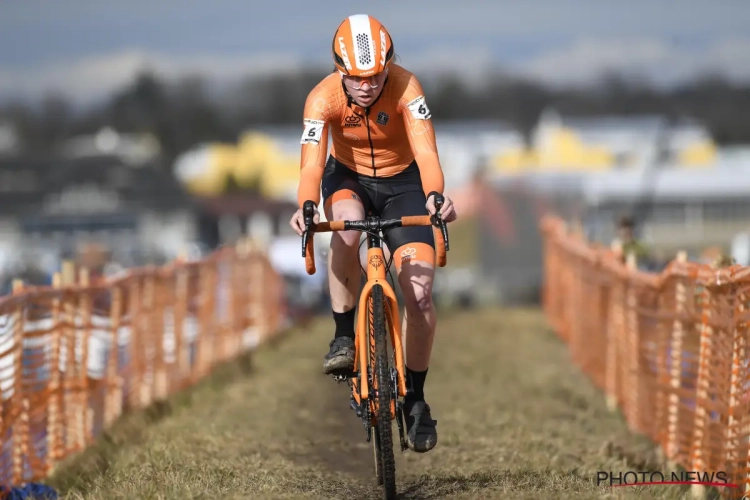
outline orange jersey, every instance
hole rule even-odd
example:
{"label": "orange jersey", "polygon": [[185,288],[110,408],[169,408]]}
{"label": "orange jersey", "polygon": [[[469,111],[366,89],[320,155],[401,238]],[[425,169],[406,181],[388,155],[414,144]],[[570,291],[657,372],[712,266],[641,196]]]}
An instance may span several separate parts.
{"label": "orange jersey", "polygon": [[307,199],[319,204],[320,187],[327,156],[329,129],[332,139],[331,155],[340,162],[360,174],[377,177],[390,177],[402,171],[415,160],[419,168],[425,194],[435,191],[442,194],[444,187],[444,179],[438,155],[434,131],[422,88],[416,77],[401,66],[392,63],[380,96],[367,108],[360,107],[346,93],[338,71],[324,78],[308,95],[303,114],[304,130],[301,139],[301,165],[298,201],[300,208]]}

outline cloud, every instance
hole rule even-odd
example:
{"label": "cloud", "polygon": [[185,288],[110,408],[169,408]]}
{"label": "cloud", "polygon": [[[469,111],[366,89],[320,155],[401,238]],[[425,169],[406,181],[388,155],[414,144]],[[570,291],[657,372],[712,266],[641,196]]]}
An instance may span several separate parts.
{"label": "cloud", "polygon": [[438,46],[422,51],[406,51],[399,53],[400,63],[415,74],[421,79],[437,73],[449,72],[459,75],[466,75],[463,79],[470,87],[475,85],[480,89],[486,82],[484,77],[488,74],[497,66],[497,62],[489,47],[480,45],[468,46]]}
{"label": "cloud", "polygon": [[707,72],[719,73],[736,82],[750,82],[750,39],[735,38],[718,41],[702,49],[682,47],[657,39],[610,40],[581,39],[567,46],[547,51],[517,65],[513,69],[526,76],[553,85],[588,85],[607,72],[616,71],[627,75],[643,77],[657,84],[668,85],[678,83]]}

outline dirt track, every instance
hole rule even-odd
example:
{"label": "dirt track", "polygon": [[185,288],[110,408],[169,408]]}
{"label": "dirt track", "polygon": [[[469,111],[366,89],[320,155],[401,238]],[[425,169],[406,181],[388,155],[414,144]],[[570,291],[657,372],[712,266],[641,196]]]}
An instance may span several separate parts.
{"label": "dirt track", "polygon": [[[104,499],[125,498],[382,498],[374,482],[373,454],[359,419],[349,407],[347,389],[321,374],[321,361],[331,334],[331,321],[325,318],[305,331],[293,332],[276,346],[267,346],[253,356],[250,369],[245,361],[232,364],[198,387],[149,412],[124,419],[99,444],[61,469],[51,481],[68,498]],[[646,442],[629,434],[619,416],[606,412],[601,394],[568,361],[564,345],[549,331],[539,311],[490,310],[443,315],[427,382],[426,395],[438,422],[439,444],[432,452],[422,455],[397,452],[397,477],[402,498],[615,498],[682,498],[676,487],[610,489],[594,485],[596,470],[662,470]]]}

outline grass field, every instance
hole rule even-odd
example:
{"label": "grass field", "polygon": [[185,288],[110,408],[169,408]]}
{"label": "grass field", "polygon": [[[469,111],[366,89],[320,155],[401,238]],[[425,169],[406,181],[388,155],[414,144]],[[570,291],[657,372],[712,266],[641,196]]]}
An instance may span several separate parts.
{"label": "grass field", "polygon": [[[332,331],[331,321],[325,317],[303,331],[292,332],[276,343],[221,369],[197,387],[143,413],[126,416],[90,450],[61,466],[50,482],[68,499],[305,498],[383,498],[374,483],[373,452],[359,419],[348,406],[348,389],[321,374],[322,359]],[[629,433],[619,415],[607,413],[601,393],[569,362],[565,346],[548,329],[541,313],[535,310],[490,310],[443,314],[425,392],[438,423],[439,443],[429,454],[397,453],[397,476],[401,498],[577,498],[683,498],[686,490],[677,487],[613,488],[595,486],[596,470],[664,470],[647,441]]]}

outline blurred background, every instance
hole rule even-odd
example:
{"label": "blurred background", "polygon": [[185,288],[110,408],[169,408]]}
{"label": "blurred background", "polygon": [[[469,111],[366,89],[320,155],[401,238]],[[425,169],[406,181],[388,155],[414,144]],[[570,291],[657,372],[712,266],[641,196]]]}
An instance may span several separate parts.
{"label": "blurred background", "polygon": [[378,18],[391,32],[400,63],[420,77],[431,109],[449,195],[455,199],[460,219],[449,227],[451,250],[434,290],[441,305],[536,301],[541,279],[541,240],[537,227],[540,216],[551,210],[581,224],[588,236],[608,246],[614,239],[638,251],[643,269],[658,270],[681,249],[695,260],[712,260],[723,255],[750,264],[750,32],[750,3],[741,0],[662,2],[657,1],[597,2],[586,0],[532,1],[380,1],[369,6],[287,0],[273,2],[168,0],[25,2],[0,2],[0,285],[6,294],[14,277],[32,284],[48,284],[64,258],[87,264],[99,279],[131,267],[166,262],[185,252],[194,260],[245,235],[266,247],[275,266],[286,277],[288,300],[299,309],[327,311],[325,264],[326,237],[317,235],[318,274],[306,275],[299,240],[287,224],[296,207],[302,109],[308,92],[332,70],[330,40],[343,17],[363,11]]}

